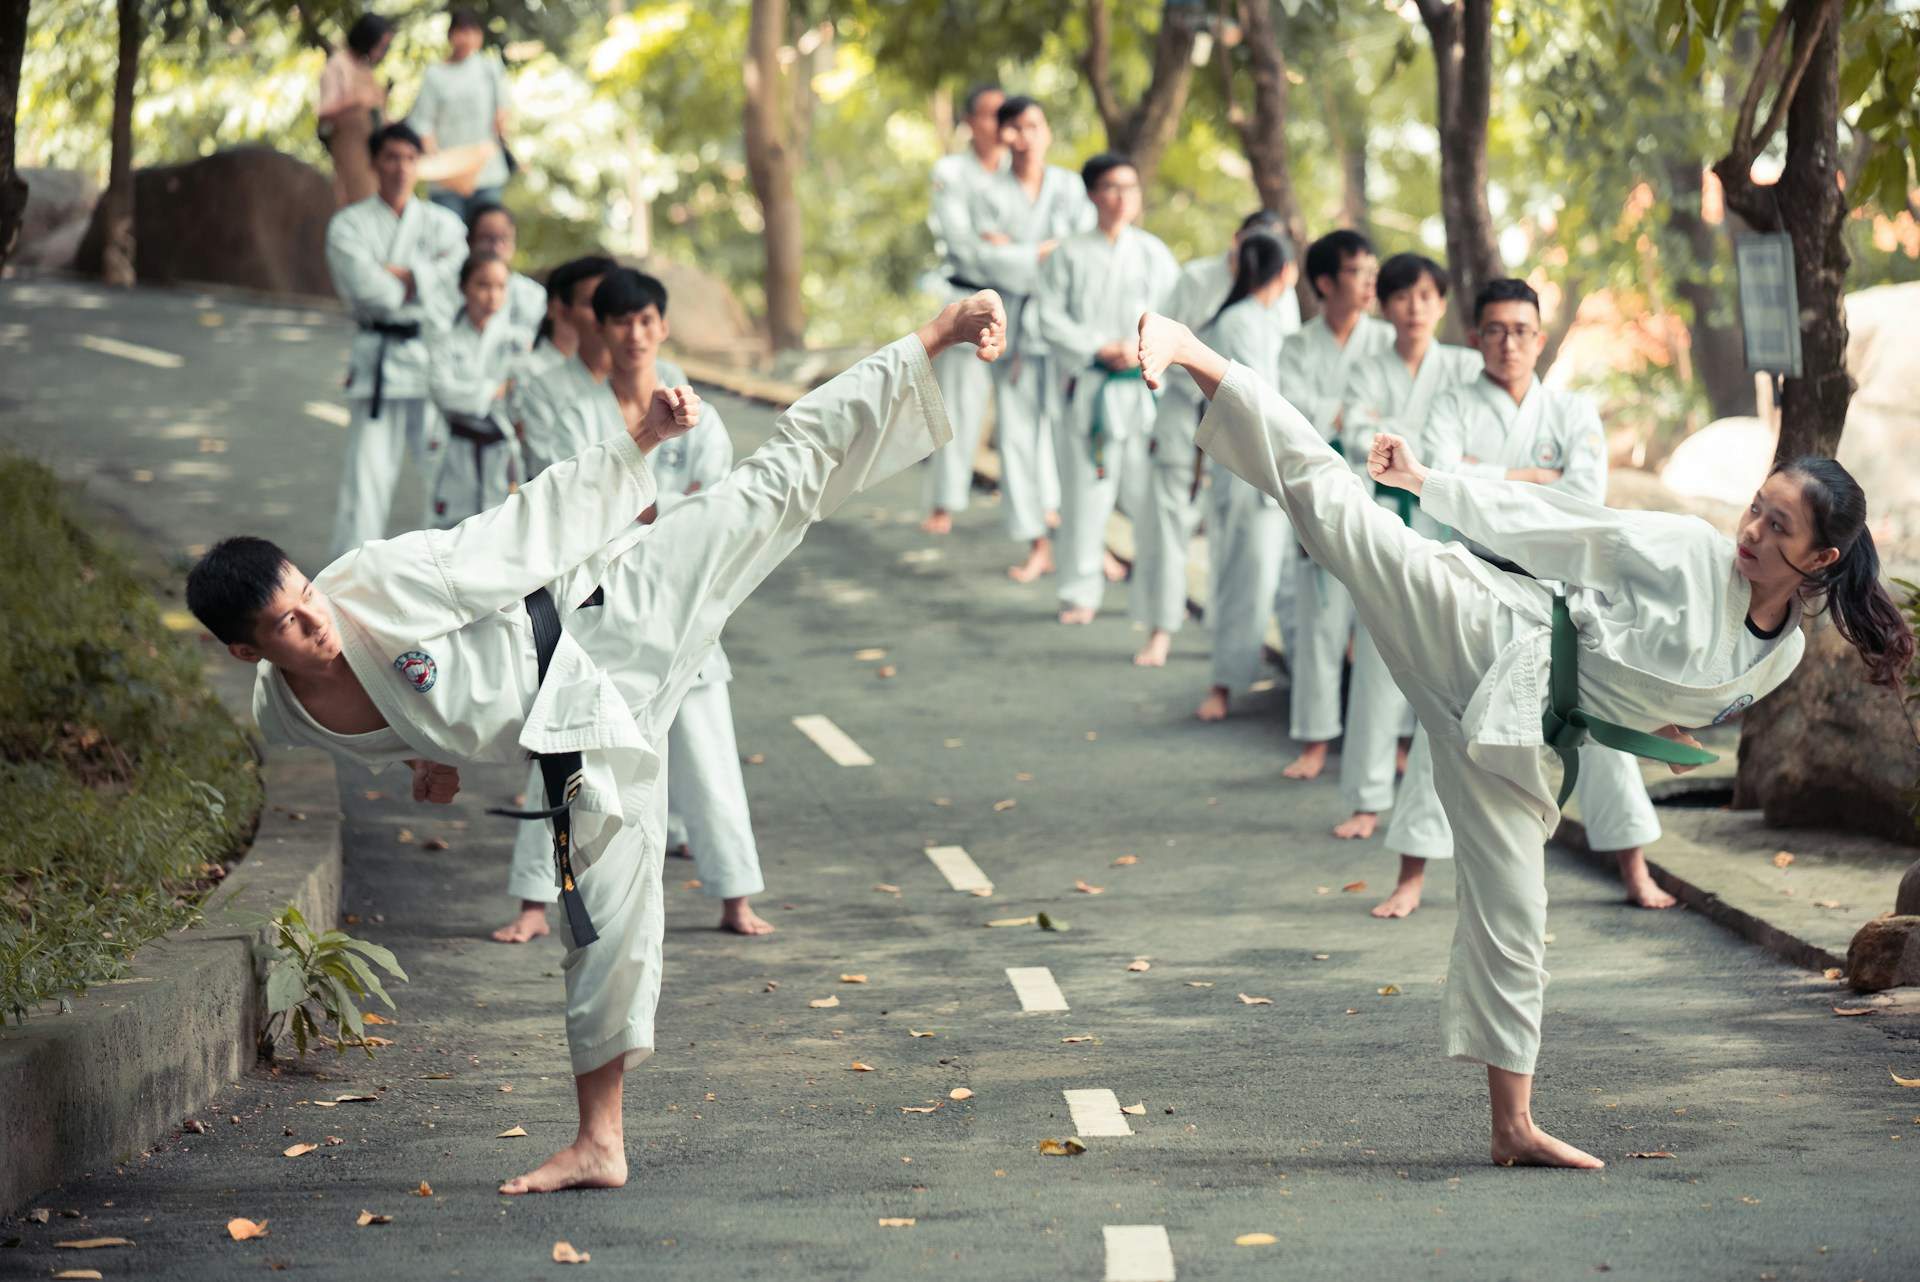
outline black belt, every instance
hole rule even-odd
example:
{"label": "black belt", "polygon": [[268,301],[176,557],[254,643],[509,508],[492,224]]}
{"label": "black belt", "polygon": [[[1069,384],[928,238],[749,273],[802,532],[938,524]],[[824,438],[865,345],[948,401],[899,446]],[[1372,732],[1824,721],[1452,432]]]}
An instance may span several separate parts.
{"label": "black belt", "polygon": [[1517,563],[1491,554],[1476,551],[1474,555],[1495,568],[1506,572],[1530,578],[1537,577]]}
{"label": "black belt", "polygon": [[957,288],[975,292],[992,288],[991,286],[956,275],[952,275],[947,278],[949,284]]}
{"label": "black belt", "polygon": [[[574,947],[585,947],[599,938],[577,887],[571,863],[571,805],[582,784],[583,753],[571,752],[534,754],[541,771],[548,808],[532,811],[493,808],[487,814],[521,820],[551,820],[556,870]],[[563,629],[551,593],[543,587],[523,599],[533,625],[539,678],[543,683]]]}
{"label": "black belt", "polygon": [[483,447],[502,443],[507,439],[504,431],[491,419],[473,417],[461,414],[445,414],[445,418],[451,435]]}
{"label": "black belt", "polygon": [[394,339],[409,340],[417,339],[422,331],[419,322],[399,322],[363,321],[358,324],[361,331],[378,334],[380,339],[375,361],[369,418],[376,419],[380,417],[383,401],[385,356],[389,342]]}

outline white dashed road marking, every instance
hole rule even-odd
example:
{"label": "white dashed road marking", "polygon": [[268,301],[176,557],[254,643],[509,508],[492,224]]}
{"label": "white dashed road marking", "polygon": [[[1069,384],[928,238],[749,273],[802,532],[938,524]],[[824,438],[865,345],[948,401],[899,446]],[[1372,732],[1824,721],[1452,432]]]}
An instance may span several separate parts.
{"label": "white dashed road marking", "polygon": [[318,401],[308,401],[303,407],[306,414],[317,419],[338,427],[348,427],[351,421],[350,413],[346,408],[333,403]]}
{"label": "white dashed road marking", "polygon": [[1096,1089],[1065,1089],[1062,1093],[1070,1110],[1076,1134],[1081,1137],[1116,1137],[1131,1136],[1133,1132],[1121,1112],[1118,1098],[1111,1089],[1100,1088]]}
{"label": "white dashed road marking", "polygon": [[875,761],[827,716],[814,714],[792,718],[792,724],[810,739],[837,764],[845,767],[873,765]]}
{"label": "white dashed road marking", "polygon": [[982,889],[990,891],[993,884],[961,846],[934,846],[925,851],[928,858],[945,877],[954,890],[966,892]]}
{"label": "white dashed road marking", "polygon": [[1107,1225],[1103,1227],[1106,1261],[1105,1282],[1173,1282],[1176,1276],[1171,1246],[1165,1227],[1160,1225]]}
{"label": "white dashed road marking", "polygon": [[145,364],[156,368],[177,369],[184,366],[185,360],[179,355],[115,339],[91,335],[79,335],[76,340],[79,345],[90,350]]}
{"label": "white dashed road marking", "polygon": [[1050,971],[1044,967],[1009,967],[1005,972],[1017,995],[1024,1011],[1066,1011],[1070,1008]]}

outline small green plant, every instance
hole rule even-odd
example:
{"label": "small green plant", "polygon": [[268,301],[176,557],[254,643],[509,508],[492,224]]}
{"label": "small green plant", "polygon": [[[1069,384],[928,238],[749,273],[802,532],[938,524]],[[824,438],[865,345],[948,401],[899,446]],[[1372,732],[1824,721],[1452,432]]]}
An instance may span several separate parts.
{"label": "small green plant", "polygon": [[[371,1058],[374,1049],[366,1039],[360,1001],[372,996],[393,1010],[394,1004],[373,968],[377,966],[404,983],[408,978],[390,950],[335,929],[316,935],[295,906],[289,905],[269,923],[274,937],[258,945],[268,969],[265,996],[267,1011],[260,1036],[261,1058],[271,1059],[279,1034],[290,1029],[299,1055],[304,1058],[310,1041],[329,1042],[342,1052],[350,1045],[359,1045]],[[330,1023],[335,1031],[330,1038],[322,1030]]]}

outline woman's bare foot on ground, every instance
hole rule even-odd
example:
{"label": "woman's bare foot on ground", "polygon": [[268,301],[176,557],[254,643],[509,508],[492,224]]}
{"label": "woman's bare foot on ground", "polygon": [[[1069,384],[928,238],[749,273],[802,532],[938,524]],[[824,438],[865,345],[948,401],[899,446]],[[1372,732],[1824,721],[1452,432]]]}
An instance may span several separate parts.
{"label": "woman's bare foot on ground", "polygon": [[1642,849],[1635,848],[1617,853],[1617,859],[1620,876],[1630,903],[1641,908],[1657,910],[1671,908],[1678,903],[1677,899],[1659,886],[1652,878]]}
{"label": "woman's bare foot on ground", "polygon": [[1165,667],[1170,653],[1171,633],[1163,629],[1154,629],[1150,634],[1148,641],[1135,655],[1133,661],[1136,666],[1149,667]]}
{"label": "woman's bare foot on ground", "polygon": [[1097,615],[1092,607],[1066,607],[1061,610],[1058,616],[1058,621],[1065,625],[1086,625],[1091,623]]}
{"label": "woman's bare foot on ground", "polygon": [[1228,714],[1229,691],[1225,687],[1215,686],[1211,687],[1196,711],[1196,717],[1203,722],[1217,722],[1225,719]]}
{"label": "woman's bare foot on ground", "polygon": [[1327,742],[1307,743],[1297,758],[1283,770],[1283,777],[1293,780],[1308,781],[1316,779],[1322,772],[1326,764],[1329,748]]}
{"label": "woman's bare foot on ground", "polygon": [[497,942],[519,944],[551,933],[547,920],[546,905],[523,902],[521,910],[512,921],[491,932],[491,938]]}
{"label": "woman's bare foot on ground", "polygon": [[749,936],[767,935],[775,932],[776,928],[753,910],[746,896],[723,900],[723,916],[718,927],[722,930]]}
{"label": "woman's bare foot on ground", "polygon": [[1492,1160],[1495,1164],[1505,1166],[1534,1166],[1582,1169],[1604,1169],[1605,1162],[1550,1135],[1529,1121],[1524,1127],[1509,1131],[1495,1130],[1491,1147]]}
{"label": "woman's bare foot on ground", "polygon": [[591,1143],[583,1137],[554,1155],[533,1171],[506,1181],[499,1188],[500,1194],[517,1195],[549,1192],[572,1188],[620,1188],[627,1182],[627,1162],[622,1148]]}
{"label": "woman's bare foot on ground", "polygon": [[950,533],[953,527],[952,514],[943,509],[936,509],[920,523],[920,531],[935,535],[944,535]]}
{"label": "woman's bare foot on ground", "polygon": [[1017,583],[1030,583],[1055,570],[1049,539],[1036,540],[1027,557],[1023,562],[1008,569],[1008,576]]}
{"label": "woman's bare foot on ground", "polygon": [[1118,583],[1126,580],[1129,572],[1128,566],[1110,551],[1104,551],[1103,568],[1104,575],[1108,582]]}
{"label": "woman's bare foot on ground", "polygon": [[1370,839],[1376,830],[1378,822],[1378,814],[1371,812],[1355,812],[1346,820],[1335,826],[1331,834],[1340,839]]}

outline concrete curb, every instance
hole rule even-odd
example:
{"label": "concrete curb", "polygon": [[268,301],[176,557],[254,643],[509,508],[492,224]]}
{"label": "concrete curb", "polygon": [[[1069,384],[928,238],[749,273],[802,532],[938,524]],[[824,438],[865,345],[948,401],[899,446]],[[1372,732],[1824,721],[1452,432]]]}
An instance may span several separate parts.
{"label": "concrete curb", "polygon": [[40,1015],[0,1032],[0,1212],[11,1212],[45,1190],[140,1153],[254,1063],[259,989],[252,944],[265,932],[253,923],[293,902],[317,930],[335,927],[342,890],[341,821],[333,762],[320,753],[271,756],[263,769],[266,797],[260,825],[247,856],[209,897],[202,923],[151,942],[136,954],[129,975],[72,1000],[72,1013]]}

